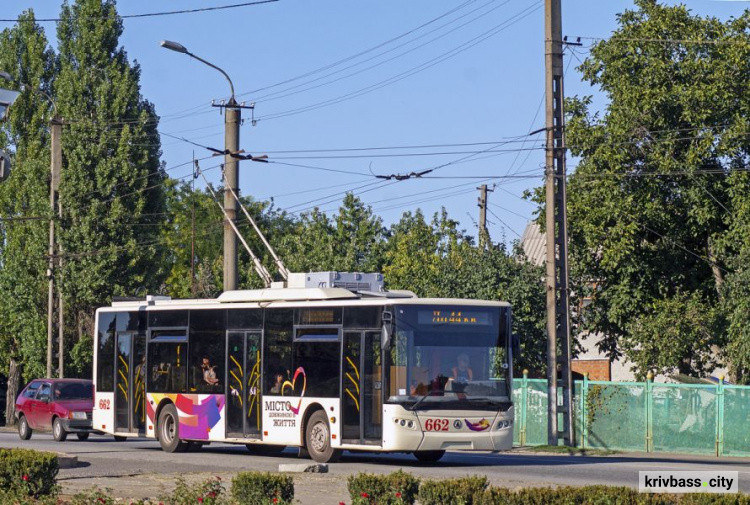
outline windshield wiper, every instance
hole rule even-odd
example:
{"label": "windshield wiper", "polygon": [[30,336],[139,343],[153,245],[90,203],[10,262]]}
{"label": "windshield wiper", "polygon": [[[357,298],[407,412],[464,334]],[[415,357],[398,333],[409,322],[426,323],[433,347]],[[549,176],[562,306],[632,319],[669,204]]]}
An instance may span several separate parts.
{"label": "windshield wiper", "polygon": [[409,408],[407,410],[415,411],[418,405],[420,404],[430,395],[426,394],[424,395],[423,395]]}

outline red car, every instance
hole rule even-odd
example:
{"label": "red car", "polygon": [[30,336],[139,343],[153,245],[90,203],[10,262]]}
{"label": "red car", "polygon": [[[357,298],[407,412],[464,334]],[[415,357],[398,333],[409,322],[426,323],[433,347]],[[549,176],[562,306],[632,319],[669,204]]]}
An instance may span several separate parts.
{"label": "red car", "polygon": [[55,440],[64,441],[69,433],[75,433],[80,440],[87,440],[92,430],[93,388],[93,381],[78,379],[36,379],[27,385],[16,400],[16,412],[19,436],[23,440],[27,440],[31,437],[33,430],[51,431]]}

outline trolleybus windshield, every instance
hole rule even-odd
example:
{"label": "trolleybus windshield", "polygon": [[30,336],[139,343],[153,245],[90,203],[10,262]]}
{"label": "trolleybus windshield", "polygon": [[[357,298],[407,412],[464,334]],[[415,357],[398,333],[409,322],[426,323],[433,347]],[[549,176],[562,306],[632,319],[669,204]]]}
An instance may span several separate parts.
{"label": "trolleybus windshield", "polygon": [[507,346],[507,325],[508,309],[503,307],[402,305],[394,307],[395,321],[395,333],[389,354],[390,360],[388,374],[388,403],[401,403],[408,408],[494,408],[509,401],[508,387],[509,369]]}

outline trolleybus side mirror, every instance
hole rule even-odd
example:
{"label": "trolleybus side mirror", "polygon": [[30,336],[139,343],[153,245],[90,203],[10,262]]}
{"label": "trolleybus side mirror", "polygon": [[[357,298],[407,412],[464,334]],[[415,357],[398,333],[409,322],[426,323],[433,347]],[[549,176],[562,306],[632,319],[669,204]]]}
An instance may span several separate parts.
{"label": "trolleybus side mirror", "polygon": [[520,357],[521,353],[521,339],[519,334],[512,334],[512,354],[514,358],[516,358]]}
{"label": "trolleybus side mirror", "polygon": [[393,318],[392,313],[388,311],[384,311],[382,315],[382,322],[381,345],[382,349],[386,350],[390,348],[392,338],[393,328]]}

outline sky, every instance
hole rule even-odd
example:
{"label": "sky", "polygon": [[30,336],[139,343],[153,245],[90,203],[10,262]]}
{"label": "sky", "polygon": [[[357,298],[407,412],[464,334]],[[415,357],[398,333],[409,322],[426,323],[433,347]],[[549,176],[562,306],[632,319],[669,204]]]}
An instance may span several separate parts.
{"label": "sky", "polygon": [[[142,95],[154,104],[161,120],[163,160],[170,176],[190,181],[192,157],[205,158],[210,152],[175,137],[223,149],[223,118],[210,101],[229,98],[229,85],[218,72],[182,54],[160,48],[161,39],[178,41],[195,54],[224,69],[232,79],[238,100],[256,104],[253,112],[244,109],[239,146],[252,155],[267,154],[274,163],[240,163],[240,192],[298,214],[316,206],[333,215],[347,190],[355,193],[389,224],[398,221],[404,211],[421,208],[428,217],[443,208],[471,234],[477,235],[477,187],[484,182],[495,189],[489,196],[488,225],[492,240],[509,244],[520,237],[536,206],[522,198],[524,191],[542,184],[544,156],[542,135],[527,134],[544,126],[543,0],[381,0],[368,2],[336,0],[280,0],[272,3],[205,12],[124,20],[124,33],[120,40],[130,59],[142,67]],[[633,7],[632,0],[563,0],[563,34],[572,39],[583,37],[584,46],[565,53],[565,92],[567,96],[593,94],[599,108],[607,103],[597,90],[582,82],[576,69],[593,40],[584,37],[607,37],[616,27],[616,14]],[[124,15],[238,4],[243,0],[129,0],[118,2],[118,13]],[[0,18],[12,18],[31,7],[38,18],[57,18],[61,4],[53,0],[4,0]],[[683,2],[696,13],[725,19],[741,14],[750,1],[690,0]],[[220,183],[219,158],[209,158],[200,162],[214,184]],[[435,167],[426,177],[401,181],[378,179],[372,176],[415,173]],[[48,38],[55,46],[55,22],[44,22]]]}

